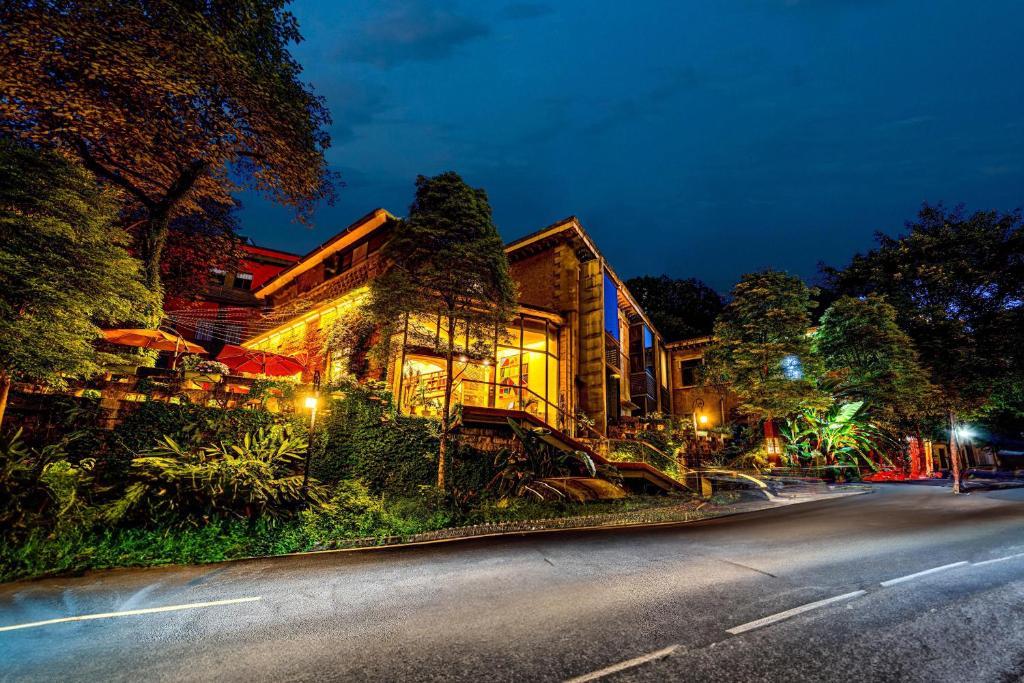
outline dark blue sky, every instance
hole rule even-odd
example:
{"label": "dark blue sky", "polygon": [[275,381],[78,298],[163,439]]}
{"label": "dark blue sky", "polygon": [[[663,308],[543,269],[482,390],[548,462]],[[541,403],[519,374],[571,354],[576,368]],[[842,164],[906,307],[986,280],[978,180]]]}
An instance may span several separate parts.
{"label": "dark blue sky", "polygon": [[307,40],[295,49],[308,81],[327,99],[334,121],[329,161],[346,182],[335,206],[320,209],[313,230],[293,223],[287,211],[244,196],[243,229],[260,244],[304,253],[377,205],[403,216],[412,198],[414,177],[451,169],[488,191],[502,236],[512,239],[575,213],[622,277],[647,273],[699,278],[724,291],[744,272],[770,265],[812,278],[820,259],[837,265],[870,246],[874,230],[898,231],[925,201],[1009,210],[1024,204],[1024,3],[1019,0],[678,0],[674,2],[596,0],[449,2],[436,0],[333,2],[299,0],[292,6]]}

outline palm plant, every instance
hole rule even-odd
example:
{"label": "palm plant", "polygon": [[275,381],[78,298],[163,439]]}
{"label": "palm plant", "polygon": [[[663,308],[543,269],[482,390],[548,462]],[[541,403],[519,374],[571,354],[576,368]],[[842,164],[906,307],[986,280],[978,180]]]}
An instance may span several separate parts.
{"label": "palm plant", "polygon": [[855,466],[862,463],[875,470],[879,467],[870,455],[877,452],[887,461],[885,449],[894,445],[894,440],[889,434],[872,422],[867,405],[862,401],[835,403],[825,411],[807,407],[799,410],[794,416],[788,418],[780,430],[787,443],[787,450],[803,461],[823,461],[826,466]]}

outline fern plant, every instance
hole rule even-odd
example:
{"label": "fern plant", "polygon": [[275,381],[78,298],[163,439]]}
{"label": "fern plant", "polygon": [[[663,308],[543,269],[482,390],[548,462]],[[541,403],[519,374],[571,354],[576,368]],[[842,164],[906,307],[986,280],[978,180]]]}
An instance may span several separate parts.
{"label": "fern plant", "polygon": [[193,523],[219,517],[253,518],[263,516],[278,517],[296,510],[307,498],[319,504],[326,498],[320,483],[312,479],[304,496],[301,464],[307,449],[307,442],[290,434],[284,427],[247,433],[239,443],[201,446],[184,446],[166,436],[151,450],[131,462],[131,482],[122,498],[108,509],[107,518],[114,520],[130,513],[142,514],[150,521]]}

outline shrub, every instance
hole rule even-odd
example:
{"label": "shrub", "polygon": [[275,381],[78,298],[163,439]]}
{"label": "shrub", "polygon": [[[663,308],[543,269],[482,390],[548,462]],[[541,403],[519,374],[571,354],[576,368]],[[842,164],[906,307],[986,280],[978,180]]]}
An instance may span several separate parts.
{"label": "shrub", "polygon": [[[192,447],[180,445],[170,437],[165,437],[162,445],[131,462],[131,480],[123,496],[108,509],[108,518],[116,520],[127,514],[141,515],[145,521],[173,524],[197,524],[201,521],[219,517],[276,517],[295,510],[303,500],[301,465],[307,450],[305,440],[293,438],[284,427],[275,427],[267,431],[261,429],[244,437],[239,444]],[[319,484],[314,479],[309,487],[308,496],[315,501],[324,497]]]}
{"label": "shrub", "polygon": [[331,402],[329,413],[323,421],[324,444],[317,452],[312,464],[312,473],[324,482],[336,482],[346,479],[360,479],[365,483],[372,494],[386,493],[392,496],[415,496],[419,486],[431,483],[436,476],[436,466],[439,443],[439,428],[436,420],[398,415],[389,406],[389,396],[372,388],[352,385],[345,388],[343,397]]}
{"label": "shrub", "polygon": [[289,417],[261,410],[225,409],[182,403],[178,404],[155,401],[145,401],[134,407],[110,435],[107,452],[100,457],[100,466],[108,480],[115,481],[125,476],[132,460],[163,441],[167,436],[179,444],[197,446],[202,444],[221,443],[229,445],[242,441],[247,434],[287,423]]}

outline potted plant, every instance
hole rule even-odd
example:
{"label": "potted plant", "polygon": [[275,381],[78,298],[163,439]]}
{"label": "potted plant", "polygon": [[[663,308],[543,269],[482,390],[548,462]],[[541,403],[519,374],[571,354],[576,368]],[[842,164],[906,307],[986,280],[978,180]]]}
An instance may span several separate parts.
{"label": "potted plant", "polygon": [[224,374],[229,372],[228,366],[223,363],[212,360],[204,360],[194,355],[189,355],[183,359],[182,364],[185,370],[185,378],[191,380],[197,380],[216,384],[220,382]]}

